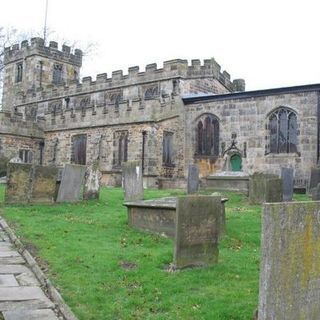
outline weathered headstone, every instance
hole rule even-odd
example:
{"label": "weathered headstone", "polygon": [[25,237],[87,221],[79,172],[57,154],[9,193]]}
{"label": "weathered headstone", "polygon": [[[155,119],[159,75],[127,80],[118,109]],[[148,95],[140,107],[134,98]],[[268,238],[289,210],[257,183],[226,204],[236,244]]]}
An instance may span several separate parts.
{"label": "weathered headstone", "polygon": [[199,189],[199,170],[198,166],[193,164],[189,164],[188,169],[187,188],[187,193],[189,194],[196,193]]}
{"label": "weathered headstone", "polygon": [[55,201],[56,189],[56,181],[58,172],[58,168],[53,166],[42,166],[38,165],[33,167],[32,182],[32,186],[31,193],[30,202],[35,203],[52,203]]}
{"label": "weathered headstone", "polygon": [[293,168],[288,168],[282,167],[281,170],[282,187],[283,193],[283,201],[292,201],[293,196],[294,182]]}
{"label": "weathered headstone", "polygon": [[82,165],[66,164],[63,173],[59,189],[57,198],[56,202],[75,202],[81,200],[82,196],[84,180],[85,173],[86,167]]}
{"label": "weathered headstone", "polygon": [[313,167],[312,169],[311,167],[310,182],[309,180],[308,192],[309,194],[312,193],[313,189],[315,189],[320,181],[320,167]]}
{"label": "weathered headstone", "polygon": [[84,190],[83,197],[85,200],[98,199],[99,199],[101,173],[98,166],[98,163],[94,163],[93,165],[87,166],[85,175]]}
{"label": "weathered headstone", "polygon": [[276,178],[278,177],[274,178],[266,178],[265,183],[265,197],[264,202],[272,203],[275,202],[282,202],[283,200],[283,193],[282,182],[281,178]]}
{"label": "weathered headstone", "polygon": [[313,189],[312,194],[312,200],[315,201],[320,201],[320,183],[318,183],[317,187]]}
{"label": "weathered headstone", "polygon": [[265,202],[281,202],[283,193],[282,190],[282,180],[278,176],[271,174],[255,173],[249,177],[249,199],[250,203],[255,204],[261,204]]}
{"label": "weathered headstone", "polygon": [[175,268],[182,268],[192,266],[199,266],[213,264],[217,263],[218,259],[218,249],[219,227],[222,212],[221,205],[221,197],[209,196],[186,196],[177,198],[175,237],[174,262]]}
{"label": "weathered headstone", "polygon": [[9,162],[7,172],[7,185],[5,193],[5,202],[9,204],[15,204],[19,203],[23,204],[29,202],[31,186],[32,184],[32,164],[23,164],[19,163]]}
{"label": "weathered headstone", "polygon": [[142,169],[139,161],[129,161],[125,162],[122,166],[123,183],[124,191],[124,197],[125,201],[129,201],[142,200],[144,196],[143,183]]}
{"label": "weathered headstone", "polygon": [[265,204],[262,225],[262,244],[261,242],[262,256],[260,274],[259,313],[258,320],[280,319],[296,320],[303,319],[307,319],[314,320],[319,319],[320,309],[320,202],[288,202],[286,203],[279,203]]}

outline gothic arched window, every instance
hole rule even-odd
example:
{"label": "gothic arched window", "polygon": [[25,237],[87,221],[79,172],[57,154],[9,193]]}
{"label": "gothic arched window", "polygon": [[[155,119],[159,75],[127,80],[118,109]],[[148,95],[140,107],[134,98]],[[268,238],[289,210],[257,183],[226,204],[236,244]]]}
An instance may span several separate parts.
{"label": "gothic arched window", "polygon": [[196,131],[196,141],[197,145],[196,150],[196,155],[215,156],[219,156],[219,121],[215,116],[211,115],[206,115],[205,117],[200,119],[197,124]]}
{"label": "gothic arched window", "polygon": [[269,130],[269,153],[293,153],[297,152],[297,137],[298,133],[297,122],[297,114],[290,109],[283,107],[276,109],[268,118],[269,124],[268,126]]}

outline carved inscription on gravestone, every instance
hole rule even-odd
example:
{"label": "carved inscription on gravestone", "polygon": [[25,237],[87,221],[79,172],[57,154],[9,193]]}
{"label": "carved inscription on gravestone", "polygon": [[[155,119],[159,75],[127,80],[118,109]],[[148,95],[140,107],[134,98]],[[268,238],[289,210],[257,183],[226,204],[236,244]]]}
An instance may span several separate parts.
{"label": "carved inscription on gravestone", "polygon": [[182,268],[190,266],[207,265],[217,263],[218,259],[218,249],[219,227],[222,212],[221,203],[221,197],[217,196],[187,196],[177,198],[176,221],[175,240],[174,263],[177,268]]}
{"label": "carved inscription on gravestone", "polygon": [[84,178],[86,167],[82,165],[66,164],[63,173],[60,186],[58,193],[57,202],[75,202],[81,200],[83,188]]}
{"label": "carved inscription on gravestone", "polygon": [[320,202],[294,202],[292,203],[279,203],[265,204],[262,225],[262,241],[261,245],[262,253],[260,276],[259,309],[259,320],[279,319],[298,320],[302,319],[315,320],[319,319],[320,309]]}

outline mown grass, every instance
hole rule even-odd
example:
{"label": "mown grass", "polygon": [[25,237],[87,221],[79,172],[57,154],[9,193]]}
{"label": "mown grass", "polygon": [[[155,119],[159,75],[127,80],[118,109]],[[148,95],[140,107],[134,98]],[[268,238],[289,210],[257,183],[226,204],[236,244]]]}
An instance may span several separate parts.
{"label": "mown grass", "polygon": [[[249,206],[245,196],[234,193],[226,193],[230,200],[226,203],[227,221],[227,233],[220,244],[219,264],[204,268],[188,269],[175,273],[164,271],[172,261],[173,249],[173,241],[159,236],[146,234],[130,229],[127,224],[126,208],[122,206],[123,194],[121,189],[103,187],[100,200],[83,202],[76,204],[38,205],[30,206],[10,206],[5,208],[4,216],[17,233],[47,268],[48,275],[80,320],[123,319],[224,319],[232,320],[250,319],[258,303],[260,226],[261,206]],[[181,194],[181,191],[172,191],[146,190],[146,199]],[[0,188],[0,198],[3,202],[4,188]],[[298,200],[306,200],[305,196],[298,195]]]}

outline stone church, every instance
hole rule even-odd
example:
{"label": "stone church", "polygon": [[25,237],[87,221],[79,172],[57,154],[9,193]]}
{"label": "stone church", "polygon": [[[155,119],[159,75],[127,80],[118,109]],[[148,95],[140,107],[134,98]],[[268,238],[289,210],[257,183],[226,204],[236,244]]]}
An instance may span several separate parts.
{"label": "stone church", "polygon": [[220,171],[242,171],[247,174],[257,172],[279,173],[281,166],[294,168],[296,186],[305,186],[311,169],[319,160],[319,98],[320,84],[253,91],[245,91],[245,82],[242,78],[231,81],[230,73],[223,71],[214,59],[189,61],[178,59],[164,62],[161,69],[154,63],[146,66],[144,71],[140,71],[138,66],[130,67],[126,75],[122,70],[114,71],[110,77],[105,73],[97,74],[95,81],[91,77],[79,78],[82,61],[82,51],[77,49],[73,51],[64,44],[60,50],[57,43],[52,41],[46,46],[42,38],[35,38],[5,49],[5,70],[2,109],[0,116],[0,159],[19,157],[23,162],[30,163],[62,166],[67,163],[84,164],[98,163],[103,175],[103,183],[107,185],[119,185],[121,181],[121,164],[129,159],[141,161],[146,186],[180,187],[184,185],[189,163],[198,163],[202,178]]}

